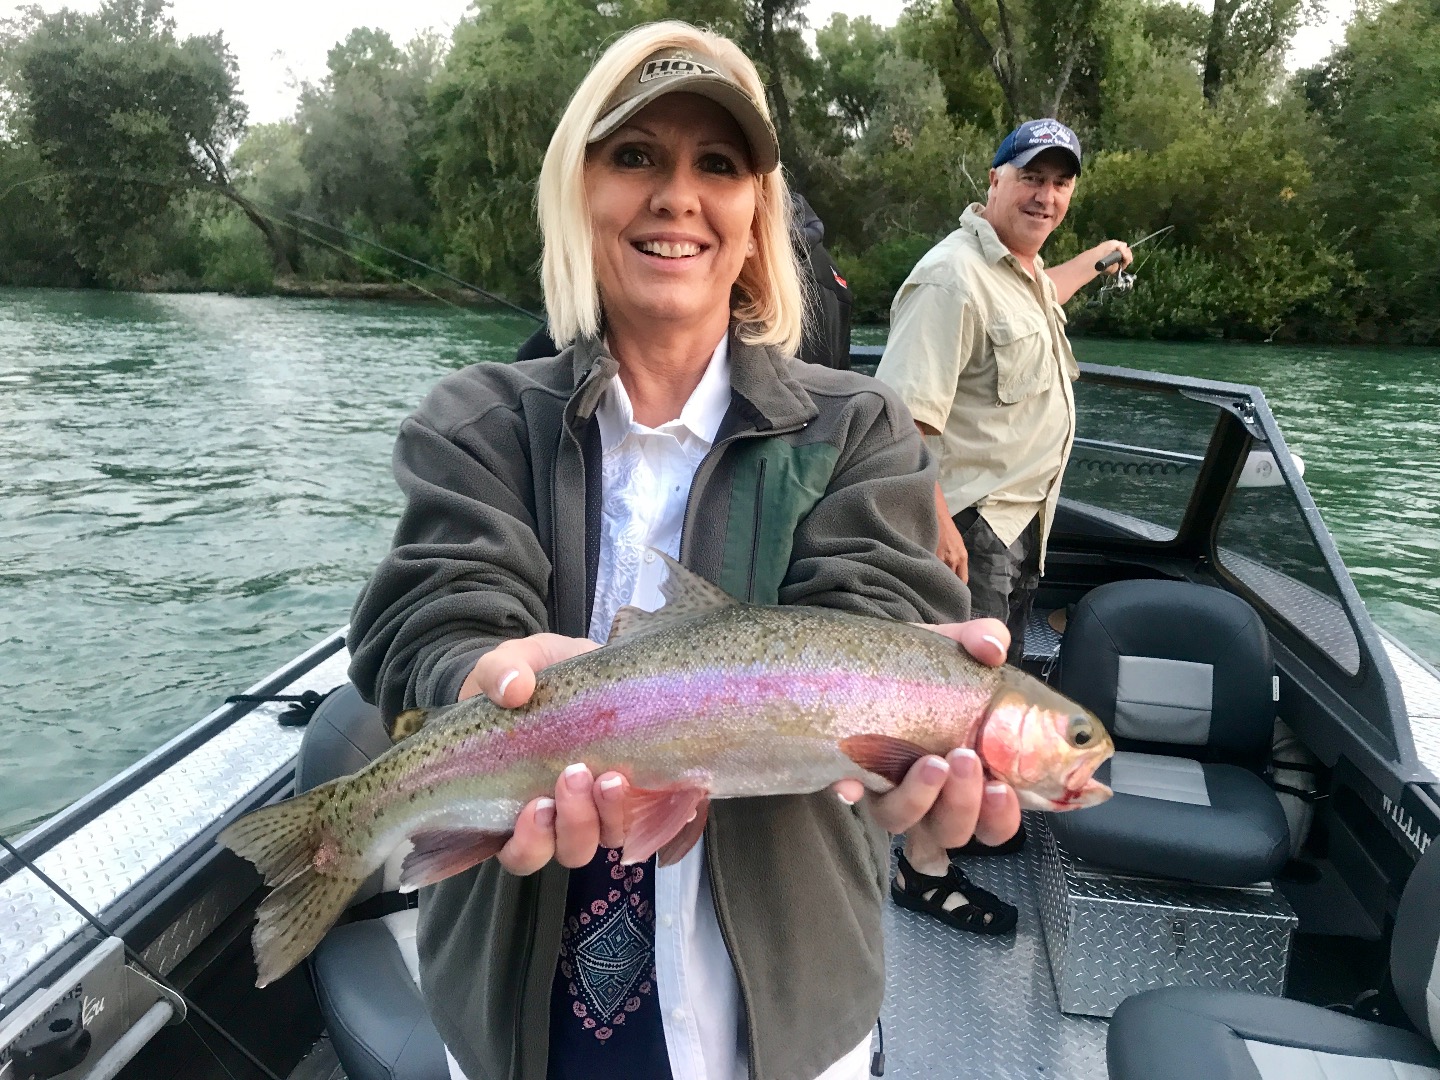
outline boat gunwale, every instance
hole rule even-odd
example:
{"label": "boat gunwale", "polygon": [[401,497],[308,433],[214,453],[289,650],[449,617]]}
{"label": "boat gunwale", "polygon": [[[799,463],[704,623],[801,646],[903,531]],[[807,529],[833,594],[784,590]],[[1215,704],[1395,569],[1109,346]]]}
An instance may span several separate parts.
{"label": "boat gunwale", "polygon": [[[51,816],[13,842],[25,859],[34,861],[63,842],[76,831],[95,820],[201,745],[227,729],[256,708],[257,702],[234,702],[221,705],[128,767]],[[323,639],[240,693],[246,696],[260,696],[276,693],[345,646],[346,626],[330,633]],[[26,868],[8,852],[0,852],[0,885]]]}

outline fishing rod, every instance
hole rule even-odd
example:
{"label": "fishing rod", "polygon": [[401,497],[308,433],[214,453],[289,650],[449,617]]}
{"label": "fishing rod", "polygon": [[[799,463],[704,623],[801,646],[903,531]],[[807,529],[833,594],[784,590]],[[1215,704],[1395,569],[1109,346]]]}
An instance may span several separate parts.
{"label": "fishing rod", "polygon": [[[159,986],[174,994],[185,1006],[185,1020],[192,1013],[201,1019],[269,1080],[282,1080],[279,1076],[261,1061],[233,1035],[174,984],[147,964],[139,954],[117,933],[81,904],[66,890],[41,870],[4,835],[0,833],[0,845],[5,851],[90,924],[107,937],[119,940],[130,963]],[[223,1060],[205,1041],[193,1023],[191,1029],[228,1075],[233,1077]]]}
{"label": "fishing rod", "polygon": [[[349,257],[364,266],[409,286],[431,298],[454,307],[461,308],[409,278],[303,229],[284,218],[294,218],[335,232],[349,239],[368,244],[382,251],[543,324],[545,317],[501,296],[370,238],[295,211],[280,208],[249,197],[245,199],[259,216],[274,224],[289,228],[310,241]],[[44,174],[16,182],[0,192],[0,200],[22,187],[67,175],[85,175],[108,179],[135,181],[162,186],[174,186],[171,179],[113,170],[73,169]],[[213,184],[193,182],[187,186],[220,195]]]}
{"label": "fishing rod", "polygon": [[[1103,285],[1091,303],[1101,303],[1109,294],[1128,292],[1135,284],[1138,275],[1150,257],[1147,253],[1146,259],[1132,272],[1119,268],[1115,273],[1112,280]],[[1123,253],[1117,249],[1096,262],[1093,266],[1097,272],[1103,272],[1123,261]],[[1172,230],[1175,226],[1167,225],[1128,245],[1131,250]]]}
{"label": "fishing rod", "polygon": [[[503,297],[414,258],[363,235],[351,232],[341,227],[309,216],[293,210],[286,210],[271,206],[268,216],[273,220],[275,212],[336,232],[347,238],[368,244],[388,254],[425,270],[543,324],[544,317]],[[257,203],[262,206],[267,204]]]}

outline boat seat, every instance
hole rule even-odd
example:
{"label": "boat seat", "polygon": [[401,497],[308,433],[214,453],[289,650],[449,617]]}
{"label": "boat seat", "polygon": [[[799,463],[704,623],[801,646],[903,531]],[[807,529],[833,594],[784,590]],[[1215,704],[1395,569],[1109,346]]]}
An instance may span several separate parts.
{"label": "boat seat", "polygon": [[1178,581],[1138,580],[1106,584],[1084,595],[1068,622],[1061,647],[1057,688],[1095,713],[1111,732],[1117,752],[1095,775],[1116,791],[1111,800],[1094,807],[1050,816],[1052,832],[1066,849],[1081,860],[1139,875],[1179,879],[1215,886],[1240,886],[1271,879],[1289,855],[1289,827],[1281,804],[1264,777],[1274,730],[1273,663],[1266,627],[1248,602],[1221,589]]}
{"label": "boat seat", "polygon": [[[450,1080],[444,1045],[428,1015],[418,987],[418,957],[415,941],[417,909],[410,907],[373,918],[359,918],[338,925],[327,934],[309,960],[319,1004],[336,1053],[348,1080]],[[363,700],[353,685],[346,684],[324,698],[306,728],[296,763],[296,793],[362,768],[391,745],[378,710]],[[365,882],[350,905],[371,905],[380,894],[394,891],[399,881],[397,858]]]}
{"label": "boat seat", "polygon": [[1123,1001],[1111,1019],[1107,1037],[1107,1060],[1110,1080],[1363,1080],[1440,1080],[1440,918],[1440,843],[1432,843],[1407,882],[1396,917],[1390,952],[1393,989],[1415,1032],[1295,1001],[1263,995],[1187,987],[1168,987],[1142,993]]}

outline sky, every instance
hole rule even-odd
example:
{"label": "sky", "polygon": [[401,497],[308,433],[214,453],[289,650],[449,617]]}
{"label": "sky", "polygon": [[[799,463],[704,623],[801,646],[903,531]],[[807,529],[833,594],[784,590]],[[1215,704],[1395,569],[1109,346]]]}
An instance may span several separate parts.
{"label": "sky", "polygon": [[[298,83],[324,77],[326,52],[356,26],[384,28],[399,45],[428,27],[448,34],[469,7],[469,0],[358,0],[247,0],[243,3],[218,3],[214,0],[173,0],[173,14],[181,37],[221,30],[239,62],[241,88],[253,123],[273,122],[291,114],[296,106]],[[1287,63],[1294,69],[1320,60],[1340,37],[1355,0],[1324,0],[1325,16],[1322,24],[1301,29]],[[812,26],[825,24],[835,11],[852,16],[867,15],[882,25],[893,25],[904,7],[904,0],[812,0],[806,12]],[[39,6],[48,12],[64,7],[90,12],[98,8],[100,0],[41,0]],[[0,19],[11,18],[21,5],[8,0],[0,0]]]}

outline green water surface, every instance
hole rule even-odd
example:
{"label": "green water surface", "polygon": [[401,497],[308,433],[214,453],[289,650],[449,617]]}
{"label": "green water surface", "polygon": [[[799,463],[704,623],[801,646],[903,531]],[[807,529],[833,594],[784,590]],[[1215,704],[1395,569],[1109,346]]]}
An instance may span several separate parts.
{"label": "green water surface", "polygon": [[[474,361],[507,359],[532,327],[523,317],[390,303],[0,289],[0,830],[10,831],[80,796],[345,621],[356,591],[385,550],[400,503],[389,473],[390,447],[399,421],[444,373]],[[1096,342],[1076,342],[1081,359],[1254,383],[1264,389],[1293,449],[1307,461],[1306,479],[1375,618],[1431,661],[1440,661],[1440,354],[1432,351]]]}

